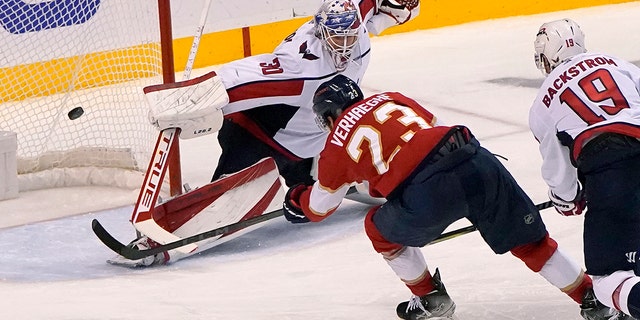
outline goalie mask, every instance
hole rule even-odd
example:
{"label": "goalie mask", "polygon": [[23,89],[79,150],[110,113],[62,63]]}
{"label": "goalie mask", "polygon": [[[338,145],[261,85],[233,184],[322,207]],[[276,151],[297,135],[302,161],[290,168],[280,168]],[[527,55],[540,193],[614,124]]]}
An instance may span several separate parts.
{"label": "goalie mask", "polygon": [[351,0],[325,0],[324,2],[314,17],[315,29],[316,36],[322,40],[323,45],[332,57],[336,70],[340,72],[345,70],[355,48],[358,42],[359,31],[361,26],[360,15],[356,6]]}
{"label": "goalie mask", "polygon": [[316,91],[313,98],[313,111],[316,117],[316,122],[321,129],[326,132],[330,132],[330,122],[329,117],[333,120],[337,119],[340,114],[349,107],[359,101],[363,100],[363,93],[357,84],[349,78],[340,74],[330,80],[321,84]]}
{"label": "goalie mask", "polygon": [[584,34],[577,23],[569,19],[562,19],[543,24],[539,29],[534,43],[535,53],[534,57],[537,68],[541,70],[543,75],[547,75],[562,62],[576,55],[586,52],[584,41]]}

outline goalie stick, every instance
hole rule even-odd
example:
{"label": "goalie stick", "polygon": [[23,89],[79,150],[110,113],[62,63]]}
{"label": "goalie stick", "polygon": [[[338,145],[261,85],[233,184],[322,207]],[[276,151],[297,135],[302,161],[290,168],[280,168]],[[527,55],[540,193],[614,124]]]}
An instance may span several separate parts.
{"label": "goalie stick", "polygon": [[[283,210],[279,209],[262,215],[201,233],[145,250],[141,250],[130,247],[116,240],[95,218],[92,222],[92,229],[99,239],[109,248],[120,255],[128,259],[135,260],[191,244],[209,238],[232,233],[245,228],[283,215]],[[476,226],[468,226],[442,234],[437,238],[428,244],[430,245],[445,241],[462,235],[477,231]],[[551,201],[547,201],[536,205],[537,210],[543,210],[552,207]],[[348,192],[357,192],[353,187]]]}
{"label": "goalie stick", "polygon": [[[156,223],[152,217],[152,213],[157,201],[162,183],[169,164],[170,155],[179,159],[179,146],[178,139],[181,132],[181,128],[167,128],[160,132],[137,200],[130,220],[137,232],[146,235],[159,242],[166,243],[181,239],[165,230]],[[210,9],[211,0],[206,0],[196,31],[183,75],[183,80],[188,80],[190,76],[206,21],[207,16]],[[186,253],[196,250],[197,246],[193,243],[192,245],[178,249]],[[174,169],[179,173],[171,175],[171,178],[181,182],[180,170],[179,165]],[[174,195],[174,189],[170,191]],[[178,192],[182,191],[178,188]]]}
{"label": "goalie stick", "polygon": [[[163,252],[187,246],[194,246],[194,243],[207,239],[219,236],[224,236],[238,231],[262,222],[264,222],[283,215],[284,213],[282,209],[278,209],[271,212],[267,213],[244,220],[184,238],[178,238],[172,242],[163,243],[156,247],[144,250],[134,249],[122,243],[116,239],[94,218],[92,222],[92,228],[96,236],[109,248],[118,254],[130,260],[136,260]],[[358,193],[358,191],[355,187],[351,187],[346,194]]]}
{"label": "goalie stick", "polygon": [[[164,229],[155,222],[152,216],[153,209],[157,201],[162,183],[168,167],[168,161],[170,152],[174,147],[180,133],[180,129],[176,128],[170,128],[161,131],[157,140],[153,155],[150,161],[144,181],[143,186],[140,191],[130,220],[138,232],[150,236],[155,240],[167,243],[181,239]],[[190,252],[196,249],[197,245],[193,245],[180,249],[186,252]]]}
{"label": "goalie stick", "polygon": [[95,219],[92,222],[92,228],[97,237],[108,247],[119,255],[131,260],[135,260],[188,245],[210,238],[235,232],[248,227],[283,215],[283,210],[279,209],[256,217],[241,221],[225,226],[204,232],[162,245],[152,248],[144,250],[135,249],[120,242],[116,239]]}

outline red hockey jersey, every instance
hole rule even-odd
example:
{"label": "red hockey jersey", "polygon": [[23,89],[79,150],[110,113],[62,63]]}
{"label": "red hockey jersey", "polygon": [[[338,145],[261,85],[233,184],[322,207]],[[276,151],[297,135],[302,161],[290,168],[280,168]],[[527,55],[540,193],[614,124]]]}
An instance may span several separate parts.
{"label": "red hockey jersey", "polygon": [[303,193],[300,202],[306,216],[312,221],[320,221],[335,211],[352,183],[368,182],[370,194],[376,197],[385,197],[407,178],[452,128],[438,123],[435,116],[415,101],[398,93],[387,92],[372,96],[350,107],[335,122],[334,128],[328,137],[318,163],[318,181]]}

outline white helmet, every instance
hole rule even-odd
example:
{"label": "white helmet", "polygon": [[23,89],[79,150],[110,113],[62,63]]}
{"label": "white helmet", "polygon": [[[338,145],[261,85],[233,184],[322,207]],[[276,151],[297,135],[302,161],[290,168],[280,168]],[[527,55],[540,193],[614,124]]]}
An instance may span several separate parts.
{"label": "white helmet", "polygon": [[320,38],[323,42],[323,46],[327,49],[334,61],[334,65],[338,71],[344,71],[351,57],[352,52],[358,42],[358,37],[361,26],[361,19],[356,5],[350,0],[326,0],[315,15],[314,20],[316,31],[316,36]]}
{"label": "white helmet", "polygon": [[535,49],[535,62],[538,69],[540,69],[545,76],[549,74],[554,68],[562,62],[578,54],[586,52],[584,41],[584,34],[577,23],[570,19],[562,19],[543,24],[539,29],[534,43]]}

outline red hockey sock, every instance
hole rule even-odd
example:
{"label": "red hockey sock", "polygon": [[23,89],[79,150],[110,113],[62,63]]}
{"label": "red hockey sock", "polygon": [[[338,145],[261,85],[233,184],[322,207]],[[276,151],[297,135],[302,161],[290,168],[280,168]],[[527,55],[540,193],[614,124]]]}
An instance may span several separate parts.
{"label": "red hockey sock", "polygon": [[582,300],[584,296],[586,290],[590,289],[593,287],[592,280],[588,275],[584,274],[581,282],[577,284],[577,286],[572,288],[567,291],[565,291],[566,294],[579,304],[582,304]]}
{"label": "red hockey sock", "polygon": [[427,271],[424,276],[416,282],[412,283],[406,283],[406,285],[414,295],[423,296],[431,292],[435,289],[432,278],[432,275]]}
{"label": "red hockey sock", "polygon": [[556,241],[549,237],[548,232],[546,236],[537,242],[523,245],[511,249],[511,253],[522,261],[534,272],[539,272],[545,264],[557,249],[558,245]]}

